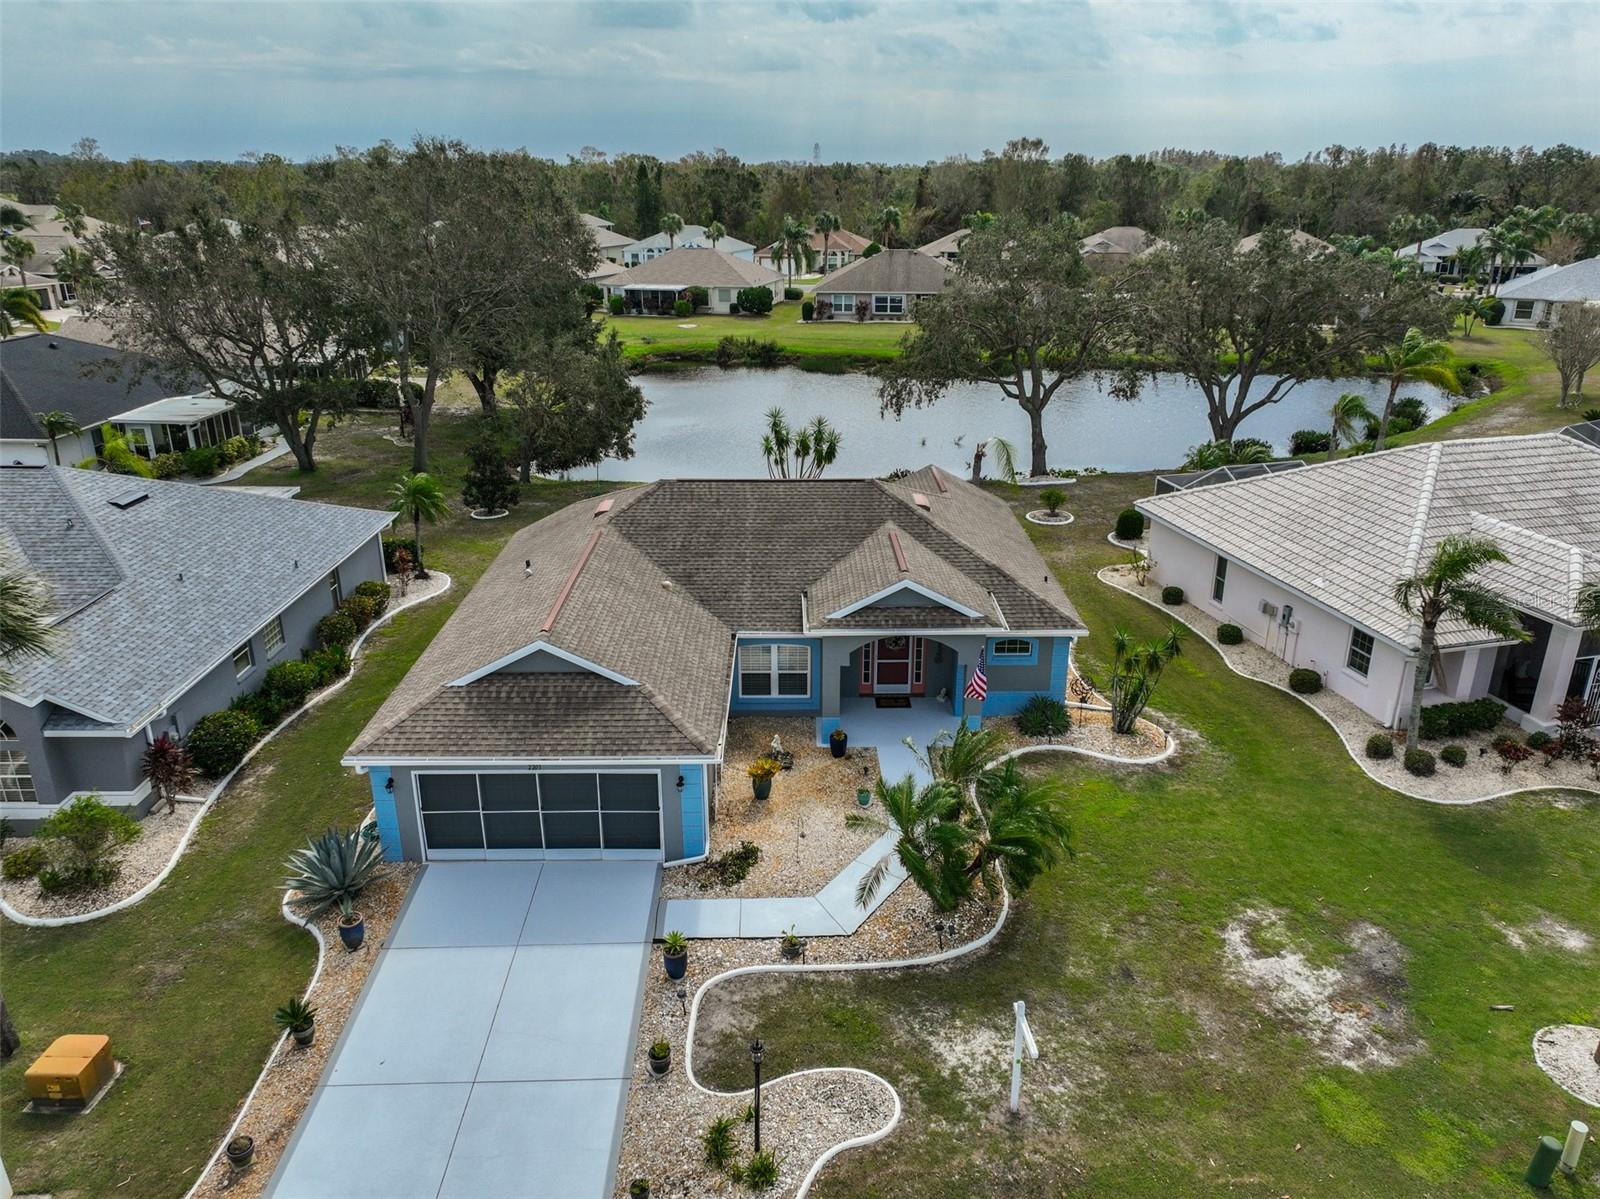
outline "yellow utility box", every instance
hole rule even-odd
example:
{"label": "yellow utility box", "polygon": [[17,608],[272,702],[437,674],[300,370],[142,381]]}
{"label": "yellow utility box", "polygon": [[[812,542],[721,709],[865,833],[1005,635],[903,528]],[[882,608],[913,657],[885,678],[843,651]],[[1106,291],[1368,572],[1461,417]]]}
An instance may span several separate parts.
{"label": "yellow utility box", "polygon": [[32,1099],[68,1106],[86,1105],[113,1077],[115,1070],[109,1037],[104,1035],[66,1035],[57,1038],[25,1072],[26,1093]]}

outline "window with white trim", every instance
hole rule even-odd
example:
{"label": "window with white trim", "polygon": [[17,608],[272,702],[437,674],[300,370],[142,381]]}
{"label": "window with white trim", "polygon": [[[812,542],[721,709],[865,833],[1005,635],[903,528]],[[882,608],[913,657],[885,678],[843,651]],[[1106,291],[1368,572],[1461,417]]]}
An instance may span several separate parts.
{"label": "window with white trim", "polygon": [[1531,320],[1534,315],[1534,300],[1515,300],[1514,305],[1514,319],[1523,320]]}
{"label": "window with white trim", "polygon": [[873,311],[875,315],[903,315],[905,311],[905,296],[901,294],[874,294],[873,299]]}
{"label": "window with white trim", "polygon": [[1218,603],[1222,602],[1225,591],[1228,563],[1227,558],[1217,555],[1211,594],[1212,600]]}
{"label": "window with white trim", "polygon": [[1375,636],[1359,629],[1352,629],[1352,633],[1347,658],[1347,667],[1364,677],[1368,675],[1375,646]]}
{"label": "window with white trim", "polygon": [[248,673],[254,666],[253,650],[250,643],[246,642],[235,650],[232,656],[232,662],[237,678],[241,678]]}
{"label": "window with white trim", "polygon": [[281,615],[273,618],[267,625],[263,633],[263,637],[267,656],[271,658],[281,651],[286,642]]}
{"label": "window with white trim", "polygon": [[811,650],[807,645],[747,645],[739,648],[740,695],[744,697],[786,697],[802,698],[810,696]]}
{"label": "window with white trim", "polygon": [[1034,651],[1034,644],[1030,639],[1020,638],[996,639],[993,649],[994,658],[1011,657],[1027,657],[1032,655]]}
{"label": "window with white trim", "polygon": [[833,311],[837,314],[849,314],[854,312],[855,304],[855,298],[853,294],[835,293],[823,297],[831,304]]}
{"label": "window with white trim", "polygon": [[27,755],[19,749],[0,749],[0,803],[35,803],[37,799]]}

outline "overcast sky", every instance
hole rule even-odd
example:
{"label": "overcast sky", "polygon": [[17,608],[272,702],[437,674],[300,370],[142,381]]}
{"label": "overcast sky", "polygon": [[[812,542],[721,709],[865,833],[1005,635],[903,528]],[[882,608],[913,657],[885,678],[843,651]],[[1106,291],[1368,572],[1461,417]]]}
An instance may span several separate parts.
{"label": "overcast sky", "polygon": [[1157,3],[1134,0],[759,0],[617,0],[400,4],[366,0],[193,2],[0,0],[0,147],[66,150],[78,136],[94,136],[112,157],[233,158],[252,150],[304,157],[424,132],[562,158],[586,146],[670,156],[719,146],[748,159],[808,159],[817,141],[825,160],[921,161],[1000,147],[1010,136],[1042,136],[1055,154],[1076,150],[1097,156],[1175,146],[1298,156],[1330,144],[1600,144],[1600,3],[1532,2]]}

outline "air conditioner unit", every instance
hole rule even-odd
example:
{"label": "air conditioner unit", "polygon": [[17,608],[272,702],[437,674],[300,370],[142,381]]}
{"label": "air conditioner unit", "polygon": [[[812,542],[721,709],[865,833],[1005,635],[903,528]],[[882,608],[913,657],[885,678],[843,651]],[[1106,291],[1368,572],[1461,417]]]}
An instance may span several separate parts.
{"label": "air conditioner unit", "polygon": [[1278,606],[1264,599],[1260,601],[1260,611],[1270,619],[1275,618],[1278,613]]}

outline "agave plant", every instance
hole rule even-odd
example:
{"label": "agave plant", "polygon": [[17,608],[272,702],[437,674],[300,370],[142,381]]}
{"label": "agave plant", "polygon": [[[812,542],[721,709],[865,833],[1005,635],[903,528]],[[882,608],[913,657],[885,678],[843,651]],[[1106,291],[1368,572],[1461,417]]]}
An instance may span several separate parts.
{"label": "agave plant", "polygon": [[319,916],[345,899],[353,899],[374,880],[382,865],[382,845],[363,838],[358,830],[342,831],[330,829],[290,856],[286,864],[285,891],[299,893],[290,901],[311,917]]}

